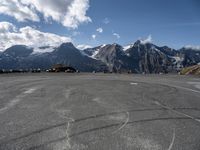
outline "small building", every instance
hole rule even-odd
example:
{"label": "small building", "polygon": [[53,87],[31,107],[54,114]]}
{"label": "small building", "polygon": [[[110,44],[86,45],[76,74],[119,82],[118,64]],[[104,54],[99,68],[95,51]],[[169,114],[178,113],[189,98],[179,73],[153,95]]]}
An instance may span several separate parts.
{"label": "small building", "polygon": [[57,65],[53,65],[53,67],[48,71],[51,72],[62,72],[73,73],[78,71],[75,69],[75,68],[63,65],[64,64],[55,64]]}

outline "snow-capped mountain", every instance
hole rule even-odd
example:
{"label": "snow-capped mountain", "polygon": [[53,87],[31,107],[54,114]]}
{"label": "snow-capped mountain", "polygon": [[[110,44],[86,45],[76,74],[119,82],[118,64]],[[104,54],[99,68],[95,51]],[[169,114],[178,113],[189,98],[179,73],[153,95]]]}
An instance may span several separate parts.
{"label": "snow-capped mountain", "polygon": [[93,58],[96,59],[96,56],[102,48],[106,46],[106,44],[102,45],[97,47],[84,49],[83,52],[88,55],[88,56]]}
{"label": "snow-capped mountain", "polygon": [[170,48],[166,46],[160,47],[149,42],[144,42],[139,40],[132,44],[128,45],[124,47],[116,43],[112,44],[106,44],[96,47],[92,48],[88,48],[84,50],[80,50],[75,47],[72,43],[64,43],[57,47],[45,46],[37,48],[33,48],[22,45],[16,45],[11,47],[0,53],[0,69],[26,69],[35,68],[48,69],[53,65],[59,63],[69,65],[81,71],[104,71],[104,70],[117,72],[120,71],[131,71],[136,73],[140,73],[144,72],[148,73],[171,72],[175,71],[180,70],[180,68],[197,64],[200,62],[200,50],[195,49],[187,47],[177,50]]}
{"label": "snow-capped mountain", "polygon": [[[178,50],[173,49],[166,46],[160,47],[149,42],[145,42],[141,40],[139,40],[132,44],[123,47],[117,44],[110,44],[93,48],[87,49],[83,51],[89,56],[91,56],[96,59],[100,60],[105,63],[108,67],[110,71],[121,70],[130,70],[134,72],[140,73],[144,72],[149,73],[168,72],[180,70],[183,67],[190,63],[189,66],[190,65],[194,64],[192,62],[196,63],[200,62],[200,60],[198,60],[199,56],[198,52],[192,49],[188,49],[193,52],[191,52],[187,53],[188,50]],[[193,53],[195,53],[195,57],[194,55]],[[187,61],[187,63],[184,62]]]}
{"label": "snow-capped mountain", "polygon": [[98,60],[93,59],[85,55],[83,55],[77,48],[76,49],[72,43],[63,43],[58,47],[54,47],[54,50],[51,52],[38,53],[34,53],[33,50],[28,47],[21,45],[12,46],[12,47],[7,49],[3,52],[0,55],[0,69],[26,69],[35,68],[48,69],[53,66],[51,65],[58,64],[64,64],[72,66],[81,71],[94,71],[92,70],[102,71],[106,69],[106,65],[100,61]]}

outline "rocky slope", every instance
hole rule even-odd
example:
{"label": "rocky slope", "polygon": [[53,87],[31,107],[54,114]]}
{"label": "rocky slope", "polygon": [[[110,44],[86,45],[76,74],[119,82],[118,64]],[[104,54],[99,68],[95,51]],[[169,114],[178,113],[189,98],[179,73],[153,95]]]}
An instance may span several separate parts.
{"label": "rocky slope", "polygon": [[110,71],[122,70],[131,70],[132,72],[141,73],[146,72],[144,73],[174,72],[180,71],[184,66],[196,64],[200,61],[200,51],[191,49],[188,49],[184,48],[180,50],[176,50],[168,47],[166,46],[160,47],[155,45],[151,43],[143,43],[142,41],[138,40],[133,44],[123,47],[117,44],[108,45],[104,45],[97,47],[89,49],[84,50],[85,54],[95,59],[101,60],[102,62],[106,63]]}

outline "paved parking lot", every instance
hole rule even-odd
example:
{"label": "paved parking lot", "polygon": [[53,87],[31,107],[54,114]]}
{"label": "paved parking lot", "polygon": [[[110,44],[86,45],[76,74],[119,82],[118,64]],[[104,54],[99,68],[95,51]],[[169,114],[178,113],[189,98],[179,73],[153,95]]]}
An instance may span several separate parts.
{"label": "paved parking lot", "polygon": [[0,75],[0,149],[5,150],[69,150],[152,150],[200,150],[200,78],[171,75],[143,75],[97,74],[68,74],[62,73],[58,74],[50,73],[41,73],[39,74],[18,74]]}

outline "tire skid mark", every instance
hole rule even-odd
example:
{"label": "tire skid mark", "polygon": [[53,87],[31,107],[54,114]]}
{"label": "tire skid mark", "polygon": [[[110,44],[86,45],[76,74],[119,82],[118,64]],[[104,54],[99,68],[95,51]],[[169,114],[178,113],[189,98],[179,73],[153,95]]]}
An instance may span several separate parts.
{"label": "tire skid mark", "polygon": [[[169,110],[165,108],[148,108],[146,109],[135,109],[124,111],[113,112],[104,114],[101,114],[89,116],[84,118],[76,119],[75,122],[79,122],[91,119],[99,118],[101,117],[115,115],[124,113],[129,112],[129,113],[133,112],[137,112],[150,111],[154,111],[159,110],[157,111],[162,110]],[[191,110],[200,111],[200,108],[186,108],[182,107],[184,108],[173,108],[171,109],[178,110]]]}
{"label": "tire skid mark", "polygon": [[[64,121],[66,122],[63,122],[53,125],[39,129],[23,135],[18,137],[7,140],[1,141],[0,143],[0,147],[2,144],[6,144],[10,143],[15,142],[24,138],[26,138],[33,135],[42,133],[42,132],[46,131],[63,126],[66,126],[67,125],[69,121]],[[164,108],[157,108],[155,109],[139,109],[127,111],[115,112],[104,114],[95,115],[83,118],[73,120],[73,122],[71,119],[71,124],[74,124],[79,122],[84,121],[91,119],[94,119],[102,117],[107,116],[118,114],[129,112],[129,113],[131,112],[140,111],[138,112],[142,111],[146,111],[163,110],[167,110]],[[200,111],[200,109],[196,108],[172,108],[174,109],[178,109],[185,110],[183,109],[190,110],[195,110]],[[178,117],[180,118],[171,118],[171,120],[175,120],[176,119],[181,120],[179,119],[187,120],[191,118],[181,117],[183,118]],[[118,123],[114,126],[118,126],[122,123]],[[157,120],[162,120],[165,118],[159,118]],[[129,122],[127,122],[126,125],[131,123]],[[166,120],[170,120],[170,117],[169,119],[167,118]],[[139,120],[140,122],[142,121],[140,120]],[[196,118],[199,119],[200,119],[200,118]]]}
{"label": "tire skid mark", "polygon": [[126,126],[129,121],[129,112],[126,112],[127,117],[125,122],[123,123],[121,127],[120,127],[116,130],[113,132],[112,133],[114,134],[118,132]]}
{"label": "tire skid mark", "polygon": [[[148,97],[149,101],[150,101],[149,104],[153,103],[154,104],[160,107],[173,112],[180,115],[187,117],[192,120],[196,121],[196,122],[200,123],[200,119],[194,117],[185,113],[179,111],[168,106],[163,104],[156,98],[152,97]],[[143,92],[143,97],[145,97],[145,95]]]}
{"label": "tire skid mark", "polygon": [[[127,125],[133,125],[139,123],[143,123],[157,121],[162,121],[177,120],[189,120],[189,118],[185,117],[176,117],[178,118],[172,117],[168,117],[164,118],[159,118],[147,119],[132,121],[127,123]],[[78,136],[89,133],[99,131],[105,129],[116,127],[120,125],[120,123],[114,123],[116,124],[112,124],[103,126],[90,129],[86,130],[73,134],[72,134],[69,136],[70,138]],[[29,148],[29,150],[32,150],[36,148],[40,148],[42,147],[50,144],[59,142],[64,140],[69,137],[65,136],[56,140],[49,141],[45,143]]]}
{"label": "tire skid mark", "polygon": [[14,142],[15,142],[24,138],[28,138],[30,136],[41,133],[44,131],[46,131],[59,127],[64,126],[69,122],[63,122],[61,123],[47,127],[43,128],[40,129],[29,133],[18,137],[16,138],[11,139],[6,141],[2,141],[0,144],[0,146],[3,144],[7,144],[11,142],[11,143]]}
{"label": "tire skid mark", "polygon": [[172,87],[173,87],[185,90],[186,91],[190,91],[191,92],[200,94],[200,91],[198,90],[196,90],[184,87],[172,85]]}
{"label": "tire skid mark", "polygon": [[[186,117],[165,117],[163,118],[157,118],[145,119],[133,121],[128,122],[127,125],[129,125],[139,123],[143,123],[157,121],[162,121],[177,120],[190,120],[190,118]],[[119,126],[121,123],[114,123],[116,124],[112,124],[104,126],[91,129],[86,130],[70,135],[70,137],[73,137],[78,136],[83,134],[92,132],[108,128]]]}
{"label": "tire skid mark", "polygon": [[194,117],[187,114],[173,109],[168,106],[167,106],[163,104],[162,104],[155,99],[154,102],[155,104],[166,109],[171,111],[177,114],[187,117],[192,120],[196,121],[196,122],[200,123],[200,119]]}
{"label": "tire skid mark", "polygon": [[168,91],[162,91],[166,93],[167,92],[167,94],[176,94],[177,90],[178,91],[177,87],[173,87],[165,84],[154,84],[157,85],[170,89]]}

